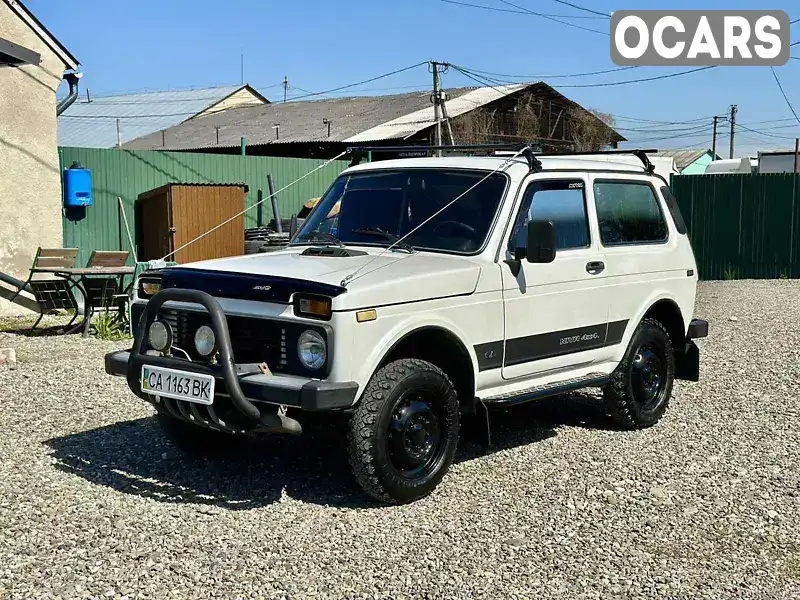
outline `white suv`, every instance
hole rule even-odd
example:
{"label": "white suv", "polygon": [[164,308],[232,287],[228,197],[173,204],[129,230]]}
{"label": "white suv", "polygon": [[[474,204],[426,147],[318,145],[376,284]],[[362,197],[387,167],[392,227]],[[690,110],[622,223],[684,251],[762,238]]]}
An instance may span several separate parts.
{"label": "white suv", "polygon": [[187,451],[205,452],[257,433],[300,433],[307,413],[325,411],[346,417],[351,468],[363,490],[382,502],[405,503],[429,494],[449,470],[465,420],[473,417],[488,437],[489,410],[587,387],[601,387],[613,420],[626,429],[654,425],[666,411],[674,379],[699,380],[699,350],[693,339],[707,336],[708,322],[693,318],[698,273],[685,226],[666,180],[656,174],[644,151],[635,151],[643,166],[591,156],[539,155],[524,147],[511,156],[467,156],[394,159],[352,165],[336,179],[283,251],[177,265],[142,275],[132,313],[137,326],[132,349],[106,355],[106,372],[126,378],[131,391],[157,408],[160,424],[175,443]]}

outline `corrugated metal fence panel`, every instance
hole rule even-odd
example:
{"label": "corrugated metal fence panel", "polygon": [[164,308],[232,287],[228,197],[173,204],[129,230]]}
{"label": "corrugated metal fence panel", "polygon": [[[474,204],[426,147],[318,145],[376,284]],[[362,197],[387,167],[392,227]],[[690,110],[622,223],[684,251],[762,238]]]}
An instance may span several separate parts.
{"label": "corrugated metal fence panel", "polygon": [[792,174],[718,174],[677,176],[672,178],[672,188],[686,221],[697,262],[700,277],[707,280],[722,279],[800,277],[800,177]]}
{"label": "corrugated metal fence panel", "polygon": [[266,175],[272,174],[279,201],[279,211],[284,219],[296,214],[304,202],[323,193],[339,173],[347,167],[348,161],[336,161],[310,175],[285,191],[279,190],[325,162],[320,160],[171,152],[61,147],[59,152],[62,171],[76,161],[92,171],[94,204],[88,208],[66,211],[63,221],[65,247],[80,247],[79,264],[85,264],[93,250],[129,250],[130,246],[116,198],[121,196],[130,227],[134,236],[134,203],[139,194],[169,182],[204,183],[245,183],[250,187],[245,202],[251,208],[261,199],[265,199],[261,205],[248,211],[245,216],[246,228],[267,224],[273,218]]}

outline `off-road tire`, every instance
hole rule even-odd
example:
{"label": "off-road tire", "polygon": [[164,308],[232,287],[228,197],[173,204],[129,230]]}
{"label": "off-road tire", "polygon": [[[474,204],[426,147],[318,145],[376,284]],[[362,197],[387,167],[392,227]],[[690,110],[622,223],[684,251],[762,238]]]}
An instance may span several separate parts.
{"label": "off-road tire", "polygon": [[181,451],[191,457],[202,458],[218,457],[232,452],[240,448],[246,441],[242,436],[229,434],[184,422],[158,411],[156,418],[162,432],[169,441]]}
{"label": "off-road tire", "polygon": [[[631,339],[625,354],[617,369],[612,373],[611,380],[603,389],[604,398],[612,418],[617,425],[625,429],[643,429],[655,425],[662,417],[669,405],[675,374],[675,360],[673,346],[668,333],[663,324],[656,319],[646,318],[639,324]],[[643,404],[641,396],[637,399],[637,391],[635,370],[640,350],[648,348],[656,355],[660,370],[660,377],[663,381],[650,404]]]}
{"label": "off-road tire", "polygon": [[[361,488],[371,497],[384,503],[402,504],[414,501],[430,494],[443,478],[451,465],[458,444],[460,417],[458,398],[451,382],[443,371],[431,363],[417,359],[402,359],[387,364],[376,372],[369,382],[360,401],[349,422],[348,451],[351,470]],[[397,410],[415,397],[425,397],[437,412],[439,429],[437,448],[431,459],[431,467],[417,476],[404,475],[393,462],[390,444],[396,431],[389,432],[391,424],[397,424]]]}

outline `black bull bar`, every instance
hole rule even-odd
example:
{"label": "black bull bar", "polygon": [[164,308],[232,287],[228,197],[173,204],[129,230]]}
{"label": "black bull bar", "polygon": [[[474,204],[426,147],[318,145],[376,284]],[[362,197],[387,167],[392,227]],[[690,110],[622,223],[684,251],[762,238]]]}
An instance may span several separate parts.
{"label": "black bull bar", "polygon": [[[302,432],[299,422],[278,412],[277,407],[257,406],[246,398],[239,383],[226,317],[217,300],[208,293],[197,290],[171,288],[160,291],[148,301],[138,324],[127,365],[126,379],[129,387],[135,394],[151,403],[157,410],[184,421],[214,429],[235,433],[251,430],[263,432],[280,432],[298,434]],[[215,366],[161,356],[143,354],[142,350],[149,328],[157,317],[160,308],[168,301],[176,301],[200,304],[208,311],[216,337],[219,353],[219,364]],[[245,426],[240,427],[220,419],[213,407],[163,398],[159,402],[152,396],[141,391],[139,376],[144,365],[158,366],[205,374],[210,374],[223,379],[227,393],[234,408],[244,420]]]}

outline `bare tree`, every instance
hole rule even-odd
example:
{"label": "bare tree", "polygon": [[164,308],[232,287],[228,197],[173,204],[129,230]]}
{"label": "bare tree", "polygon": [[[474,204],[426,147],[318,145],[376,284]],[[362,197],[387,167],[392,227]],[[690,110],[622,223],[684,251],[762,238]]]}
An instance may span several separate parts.
{"label": "bare tree", "polygon": [[485,144],[512,141],[536,141],[543,135],[540,130],[539,105],[530,95],[519,98],[513,107],[503,109],[499,108],[490,110],[486,108],[478,108],[462,115],[452,121],[453,134],[459,143],[474,144]]}
{"label": "bare tree", "polygon": [[588,111],[576,106],[568,108],[566,115],[568,134],[573,146],[573,150],[579,152],[600,150],[613,142],[613,131],[614,123],[613,116],[592,109]]}

